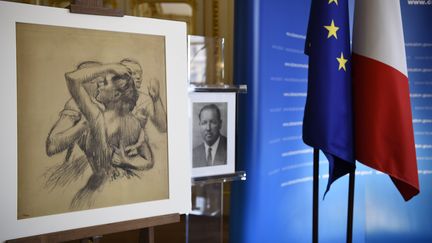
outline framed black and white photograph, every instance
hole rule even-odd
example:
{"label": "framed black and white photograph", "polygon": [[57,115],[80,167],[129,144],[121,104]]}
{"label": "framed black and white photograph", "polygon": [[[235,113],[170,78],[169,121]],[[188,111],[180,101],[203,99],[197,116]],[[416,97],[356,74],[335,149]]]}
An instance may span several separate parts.
{"label": "framed black and white photograph", "polygon": [[192,143],[192,177],[198,177],[234,173],[235,167],[235,123],[236,93],[232,92],[196,92],[190,94],[191,105]]}
{"label": "framed black and white photograph", "polygon": [[186,24],[181,22],[132,17],[113,17],[72,14],[66,9],[62,9],[4,2],[0,2],[0,29],[2,33],[0,40],[0,68],[2,75],[2,88],[0,92],[0,102],[6,106],[2,112],[1,130],[3,135],[0,139],[2,149],[1,160],[0,192],[2,196],[2,206],[0,210],[0,242],[10,239],[136,219],[176,213],[187,213],[190,209],[190,146],[187,142],[188,112]]}

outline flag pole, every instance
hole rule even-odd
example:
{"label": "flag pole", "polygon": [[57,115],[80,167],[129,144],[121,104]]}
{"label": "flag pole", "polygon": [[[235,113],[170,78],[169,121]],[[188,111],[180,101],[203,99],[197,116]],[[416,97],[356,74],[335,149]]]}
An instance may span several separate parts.
{"label": "flag pole", "polygon": [[349,173],[349,185],[348,200],[348,204],[347,223],[347,235],[346,242],[348,243],[352,243],[353,222],[353,211],[354,201],[355,181],[355,170]]}
{"label": "flag pole", "polygon": [[319,183],[319,149],[314,148],[313,161],[313,223],[312,242],[314,243],[318,243],[318,224],[319,226],[318,217],[318,209]]}

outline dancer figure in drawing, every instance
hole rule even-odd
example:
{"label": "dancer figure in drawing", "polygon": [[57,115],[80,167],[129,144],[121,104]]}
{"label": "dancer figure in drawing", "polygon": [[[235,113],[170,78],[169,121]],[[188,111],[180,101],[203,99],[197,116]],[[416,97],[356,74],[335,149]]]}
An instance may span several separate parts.
{"label": "dancer figure in drawing", "polygon": [[145,92],[139,91],[143,83],[142,77],[143,71],[141,65],[136,60],[129,58],[124,59],[119,62],[129,68],[132,72],[132,77],[134,81],[135,85],[138,90],[138,99],[135,107],[132,112],[136,116],[140,122],[142,127],[145,128],[148,120],[152,122],[160,133],[165,133],[167,130],[167,123],[166,112],[162,101],[160,97],[160,87],[159,80],[154,78],[150,79],[144,88]]}
{"label": "dancer figure in drawing", "polygon": [[[102,187],[105,182],[123,175],[129,176],[137,176],[136,172],[152,168],[154,164],[153,155],[145,139],[145,135],[139,121],[132,113],[138,97],[137,91],[131,75],[131,70],[122,64],[106,64],[80,68],[65,74],[67,87],[82,116],[77,124],[81,122],[85,128],[80,137],[79,144],[84,153],[92,171],[91,175],[86,184],[75,196],[72,202],[71,207],[80,207],[84,202],[91,206],[93,193]],[[97,89],[93,98],[88,89],[84,88],[87,83],[91,82],[97,78]],[[132,157],[128,152],[135,149],[138,154]]]}

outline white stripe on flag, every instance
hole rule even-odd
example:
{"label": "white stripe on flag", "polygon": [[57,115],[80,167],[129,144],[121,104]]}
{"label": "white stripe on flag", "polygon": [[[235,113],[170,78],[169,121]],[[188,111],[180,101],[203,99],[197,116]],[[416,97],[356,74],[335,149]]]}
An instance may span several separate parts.
{"label": "white stripe on flag", "polygon": [[402,23],[399,0],[359,0],[355,2],[356,13],[354,17],[354,27],[353,40],[353,52],[376,60],[391,66],[407,76],[407,68],[405,54],[404,39],[402,27]]}

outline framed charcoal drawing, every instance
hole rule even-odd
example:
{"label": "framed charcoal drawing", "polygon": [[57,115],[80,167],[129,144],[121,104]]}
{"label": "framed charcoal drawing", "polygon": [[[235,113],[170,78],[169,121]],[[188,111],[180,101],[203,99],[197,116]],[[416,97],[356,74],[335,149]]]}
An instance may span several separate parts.
{"label": "framed charcoal drawing", "polygon": [[234,173],[235,167],[235,146],[236,92],[196,92],[190,94],[191,106],[192,142],[192,177],[198,177]]}
{"label": "framed charcoal drawing", "polygon": [[2,195],[2,204],[0,208],[0,242],[9,239],[173,213],[184,213],[190,209],[190,160],[187,128],[188,118],[186,24],[179,22],[131,17],[122,18],[71,14],[67,10],[4,2],[0,2],[0,36],[2,84],[0,99],[3,106],[1,126],[2,169],[0,179],[0,191]]}

